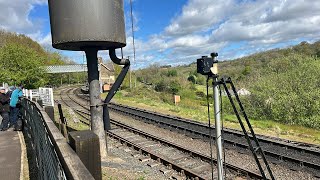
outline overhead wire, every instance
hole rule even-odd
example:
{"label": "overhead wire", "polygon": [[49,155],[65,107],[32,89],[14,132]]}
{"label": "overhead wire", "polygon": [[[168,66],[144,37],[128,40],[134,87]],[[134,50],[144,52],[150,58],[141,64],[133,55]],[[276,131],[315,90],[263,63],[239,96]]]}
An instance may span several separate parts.
{"label": "overhead wire", "polygon": [[[135,40],[134,31],[134,24],[133,13],[133,9],[132,0],[130,0],[130,6],[131,22],[132,37],[133,41],[133,61],[132,65],[134,65],[134,64],[136,57]],[[130,67],[130,89],[131,87],[131,65]]]}
{"label": "overhead wire", "polygon": [[131,20],[131,29],[132,31],[133,45],[134,56],[133,61],[135,61],[136,54],[135,50],[136,52],[135,47],[135,43],[134,28],[134,24],[133,20],[134,22],[133,15],[133,11],[132,0],[130,0],[130,6]]}

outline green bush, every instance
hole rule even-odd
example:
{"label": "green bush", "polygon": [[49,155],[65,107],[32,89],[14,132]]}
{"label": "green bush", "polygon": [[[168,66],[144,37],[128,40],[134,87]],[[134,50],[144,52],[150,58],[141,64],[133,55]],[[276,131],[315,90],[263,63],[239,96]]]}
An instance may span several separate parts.
{"label": "green bush", "polygon": [[164,92],[166,90],[167,86],[167,85],[163,79],[161,80],[155,84],[155,90],[158,92]]}
{"label": "green bush", "polygon": [[178,75],[177,70],[173,69],[169,70],[168,69],[167,76],[170,77],[176,77]]}
{"label": "green bush", "polygon": [[206,95],[204,92],[200,91],[196,91],[196,95],[201,98],[205,97]]}
{"label": "green bush", "polygon": [[178,94],[181,89],[181,85],[176,81],[171,81],[169,87],[169,93],[174,94]]}
{"label": "green bush", "polygon": [[182,88],[180,83],[177,80],[173,79],[163,79],[159,80],[159,81],[155,83],[155,85],[154,89],[158,92],[166,92],[170,94],[178,94],[181,89]]}
{"label": "green bush", "polygon": [[194,84],[196,84],[197,79],[195,75],[190,75],[187,80],[193,83]]}
{"label": "green bush", "polygon": [[284,58],[274,59],[267,69],[268,75],[262,77],[251,85],[250,90],[252,93],[245,102],[252,117],[259,119],[269,119],[288,124],[298,124],[314,128],[320,128],[319,120],[315,120],[320,116],[320,59],[298,55],[294,55]]}
{"label": "green bush", "polygon": [[251,72],[251,67],[249,66],[245,66],[244,70],[242,72],[243,75],[246,76],[250,74]]}
{"label": "green bush", "polygon": [[160,99],[164,102],[169,104],[173,104],[173,99],[171,94],[165,93],[161,93],[160,95]]}

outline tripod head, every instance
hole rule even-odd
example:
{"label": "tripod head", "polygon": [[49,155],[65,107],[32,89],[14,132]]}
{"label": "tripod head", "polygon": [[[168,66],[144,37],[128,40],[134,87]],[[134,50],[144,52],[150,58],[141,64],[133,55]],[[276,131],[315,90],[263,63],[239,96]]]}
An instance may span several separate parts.
{"label": "tripod head", "polygon": [[217,77],[218,75],[218,70],[217,65],[218,61],[215,59],[218,55],[218,53],[217,52],[213,52],[212,54],[211,52],[211,57],[205,56],[200,57],[202,58],[197,59],[197,73],[199,73],[203,75],[205,75]]}

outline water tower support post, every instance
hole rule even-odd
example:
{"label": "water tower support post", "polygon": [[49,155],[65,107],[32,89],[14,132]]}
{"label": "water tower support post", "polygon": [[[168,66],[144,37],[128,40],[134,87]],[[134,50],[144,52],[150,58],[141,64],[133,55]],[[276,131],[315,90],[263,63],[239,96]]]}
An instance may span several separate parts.
{"label": "water tower support post", "polygon": [[103,120],[103,107],[101,106],[100,89],[99,77],[98,64],[97,54],[98,50],[94,48],[89,48],[85,50],[85,51],[87,59],[88,75],[89,88],[90,96],[90,102],[91,124],[91,129],[97,136],[98,134],[100,145],[100,154],[102,159],[105,159],[107,155],[107,144],[106,140],[105,135]]}

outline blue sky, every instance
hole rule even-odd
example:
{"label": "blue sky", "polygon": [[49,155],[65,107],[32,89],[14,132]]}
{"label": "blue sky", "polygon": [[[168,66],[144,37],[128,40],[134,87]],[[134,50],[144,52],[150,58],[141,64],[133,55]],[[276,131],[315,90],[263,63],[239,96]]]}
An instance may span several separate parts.
{"label": "blue sky", "polygon": [[[270,1],[260,0],[165,0],[158,1],[148,0],[133,0],[133,7],[135,27],[136,57],[134,64],[135,69],[147,66],[153,63],[177,65],[194,62],[198,57],[209,54],[214,51],[218,52],[220,60],[232,59],[268,49],[285,47],[297,44],[302,41],[314,42],[320,39],[320,0],[274,0]],[[47,0],[0,0],[0,28],[8,31],[26,34],[39,43],[48,50],[55,51],[51,46],[51,36]],[[127,47],[124,48],[124,55],[133,57],[132,41],[129,0],[124,0],[126,23]],[[63,55],[79,63],[83,61],[83,52],[59,51]],[[108,60],[107,52],[103,51],[99,55]]]}

